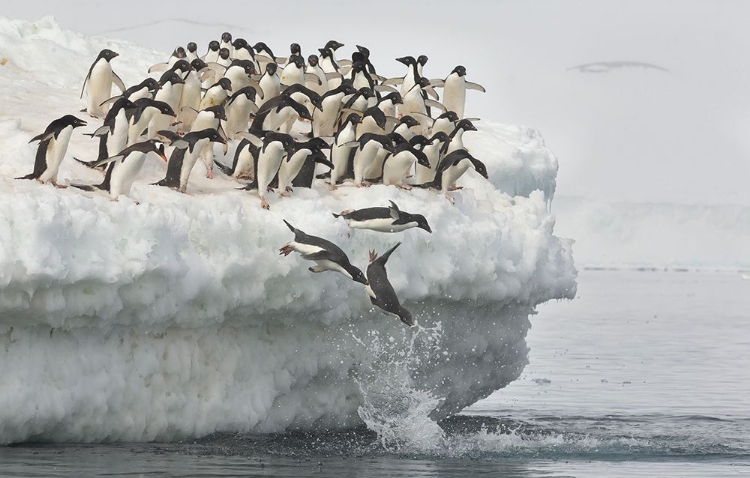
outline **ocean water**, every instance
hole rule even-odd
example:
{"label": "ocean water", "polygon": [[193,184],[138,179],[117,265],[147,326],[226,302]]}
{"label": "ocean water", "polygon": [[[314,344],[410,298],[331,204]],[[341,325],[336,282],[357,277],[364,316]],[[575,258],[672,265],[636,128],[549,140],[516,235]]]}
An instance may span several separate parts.
{"label": "ocean water", "polygon": [[585,270],[580,273],[577,299],[540,305],[528,338],[530,362],[519,380],[438,426],[427,418],[437,399],[426,392],[400,393],[394,384],[394,397],[370,396],[360,412],[371,429],[262,435],[221,434],[181,443],[75,445],[53,444],[26,444],[0,448],[0,475],[5,476],[383,476],[740,476],[750,476],[750,280],[735,272],[690,272]]}

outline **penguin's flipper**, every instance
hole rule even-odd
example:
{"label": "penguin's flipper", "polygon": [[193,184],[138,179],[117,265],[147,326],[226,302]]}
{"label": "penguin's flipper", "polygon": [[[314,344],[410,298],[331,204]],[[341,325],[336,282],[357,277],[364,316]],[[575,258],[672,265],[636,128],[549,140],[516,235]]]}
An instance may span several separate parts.
{"label": "penguin's flipper", "polygon": [[329,72],[325,74],[327,80],[335,79],[339,79],[343,77],[344,76],[340,73],[336,72]]}
{"label": "penguin's flipper", "polygon": [[122,95],[119,95],[112,97],[104,101],[99,105],[100,107],[106,105],[106,104],[110,104],[115,102],[121,98],[122,98]]}
{"label": "penguin's flipper", "polygon": [[111,129],[109,125],[104,125],[99,128],[92,133],[82,133],[86,136],[89,136],[93,138],[93,137],[104,136],[111,133]]}
{"label": "penguin's flipper", "polygon": [[234,173],[234,170],[230,167],[226,165],[225,165],[217,160],[214,160],[214,163],[225,175],[230,176]]}
{"label": "penguin's flipper", "polygon": [[92,67],[86,77],[83,83],[81,91],[80,98],[82,98],[84,93],[86,84],[89,79],[91,74],[91,70],[93,69],[93,64]]}
{"label": "penguin's flipper", "polygon": [[211,70],[218,75],[223,76],[228,68],[220,64],[215,62],[211,62],[207,64],[209,69]]}
{"label": "penguin's flipper", "polygon": [[380,81],[381,83],[387,80],[387,78],[377,74],[373,72],[371,72],[371,74],[372,78],[378,80],[376,81]]}
{"label": "penguin's flipper", "polygon": [[386,79],[381,82],[382,85],[398,85],[403,83],[404,78],[403,77],[399,77],[397,78],[390,78]]}
{"label": "penguin's flipper", "polygon": [[390,86],[383,84],[379,84],[381,85],[375,85],[373,89],[378,92],[383,93],[391,93],[396,92],[398,91],[394,88]]}
{"label": "penguin's flipper", "polygon": [[431,97],[435,100],[439,100],[439,96],[432,86],[431,85],[429,86],[424,88],[424,91]]}
{"label": "penguin's flipper", "polygon": [[284,64],[288,62],[289,58],[285,57],[275,57],[274,59],[277,64]]}
{"label": "penguin's flipper", "polygon": [[358,148],[360,145],[359,141],[352,141],[342,144],[338,145],[339,147],[346,148]]}
{"label": "penguin's flipper", "polygon": [[481,85],[476,83],[470,82],[466,82],[466,89],[477,90],[477,91],[486,92],[486,89]]}
{"label": "penguin's flipper", "polygon": [[[401,122],[398,118],[390,116],[386,116],[386,121],[385,126],[386,124],[386,130],[392,130]],[[409,113],[412,114],[414,113]]]}
{"label": "penguin's flipper", "polygon": [[98,164],[99,160],[87,161],[82,160],[74,156],[74,160],[90,168],[95,168],[97,162]]}
{"label": "penguin's flipper", "polygon": [[283,220],[283,221],[288,227],[292,232],[296,234],[296,230],[289,222],[284,219]]}
{"label": "penguin's flipper", "polygon": [[263,142],[261,138],[260,138],[254,134],[247,131],[237,132],[237,136],[242,137],[240,138],[247,139],[252,144],[257,147],[261,147],[263,146]]}
{"label": "penguin's flipper", "polygon": [[347,67],[351,67],[352,65],[352,61],[347,59],[341,59],[343,60],[338,60],[337,63],[340,66]]}
{"label": "penguin's flipper", "polygon": [[401,241],[396,244],[382,255],[372,262],[376,262],[380,264],[384,267],[388,260],[390,256],[395,250],[397,248],[401,245]]}
{"label": "penguin's flipper", "polygon": [[122,155],[116,155],[111,157],[96,161],[94,163],[92,167],[94,168],[108,164],[124,158],[126,156]]}
{"label": "penguin's flipper", "polygon": [[167,130],[161,130],[157,132],[157,134],[169,140],[171,145],[177,149],[185,149],[190,146],[189,142],[185,140],[174,132]]}
{"label": "penguin's flipper", "polygon": [[398,207],[393,200],[389,200],[390,203],[389,210],[391,218],[395,220],[396,221],[398,221],[400,217],[400,211]]}
{"label": "penguin's flipper", "polygon": [[265,61],[271,62],[275,62],[275,59],[269,57],[269,56],[262,54],[259,53],[255,54],[255,59],[257,60],[259,59]]}
{"label": "penguin's flipper", "polygon": [[50,139],[54,136],[54,132],[49,132],[51,133],[42,133],[36,136],[29,140],[29,144],[36,141],[46,141]]}
{"label": "penguin's flipper", "polygon": [[165,72],[169,67],[168,63],[158,63],[154,65],[153,65],[147,69],[148,73],[161,72]]}
{"label": "penguin's flipper", "polygon": [[430,86],[435,87],[444,87],[445,83],[445,80],[441,79],[430,79],[429,82]]}
{"label": "penguin's flipper", "polygon": [[113,83],[117,86],[120,91],[124,93],[126,90],[124,83],[120,77],[113,71],[112,73],[113,77]]}
{"label": "penguin's flipper", "polygon": [[313,73],[305,73],[304,76],[307,81],[315,82],[317,85],[321,86],[322,82],[318,75]]}
{"label": "penguin's flipper", "polygon": [[94,191],[97,189],[96,187],[91,185],[77,184],[70,184],[70,186],[79,189],[86,191],[90,191],[88,192]]}
{"label": "penguin's flipper", "polygon": [[481,118],[475,117],[471,117],[473,118],[464,118],[464,119],[472,122],[481,121]]}
{"label": "penguin's flipper", "polygon": [[444,112],[447,112],[447,108],[441,103],[437,101],[426,99],[425,101],[425,105],[427,106],[436,108]]}

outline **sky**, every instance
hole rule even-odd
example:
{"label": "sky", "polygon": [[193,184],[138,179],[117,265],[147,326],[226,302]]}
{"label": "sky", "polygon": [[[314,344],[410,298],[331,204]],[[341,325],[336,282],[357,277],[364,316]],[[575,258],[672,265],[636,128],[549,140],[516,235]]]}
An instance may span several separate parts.
{"label": "sky", "polygon": [[[63,2],[39,0],[4,4],[3,15],[32,21],[52,14],[63,28],[128,40],[169,53],[175,46],[196,40],[201,52],[225,30],[253,42],[266,41],[278,56],[286,56],[290,42],[300,42],[305,57],[333,38],[347,45],[341,51],[347,57],[357,44],[369,47],[379,74],[402,77],[404,67],[393,59],[406,55],[429,55],[424,75],[432,78],[445,77],[458,64],[466,66],[469,80],[485,85],[488,93],[468,92],[467,114],[489,121],[537,127],[560,162],[557,195],[612,201],[750,205],[750,90],[750,31],[745,24],[750,16],[750,1],[644,1],[572,0],[540,1],[390,1],[347,3],[332,0],[259,2],[214,1],[146,2],[139,0],[118,3],[91,1]],[[573,67],[598,62],[640,62],[655,67],[629,66],[585,72]]]}

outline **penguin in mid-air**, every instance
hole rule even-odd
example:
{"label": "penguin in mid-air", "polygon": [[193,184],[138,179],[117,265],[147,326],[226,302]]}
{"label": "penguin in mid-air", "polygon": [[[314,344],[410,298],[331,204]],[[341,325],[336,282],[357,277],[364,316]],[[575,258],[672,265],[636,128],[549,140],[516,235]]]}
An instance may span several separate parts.
{"label": "penguin in mid-air", "polygon": [[320,237],[309,235],[294,227],[284,219],[284,222],[295,235],[294,240],[286,244],[280,248],[280,255],[288,256],[292,252],[298,252],[303,259],[316,262],[316,265],[309,268],[310,272],[317,273],[329,270],[339,272],[354,281],[367,285],[368,283],[367,279],[361,270],[351,264],[347,255],[337,246],[331,242]]}
{"label": "penguin in mid-air", "polygon": [[410,327],[415,327],[417,324],[413,318],[411,313],[401,305],[394,289],[388,279],[385,266],[390,256],[401,243],[399,242],[385,253],[379,257],[375,251],[369,251],[369,257],[370,263],[367,269],[367,279],[369,283],[366,287],[366,291],[372,304],[378,307],[387,314],[398,318],[403,322]]}
{"label": "penguin in mid-air", "polygon": [[60,165],[66,153],[73,129],[79,127],[88,125],[86,122],[72,115],[66,115],[55,120],[49,124],[43,133],[32,138],[29,142],[40,141],[36,155],[34,169],[32,173],[17,179],[36,179],[44,183],[49,181],[58,188],[57,177]]}
{"label": "penguin in mid-air", "polygon": [[[123,82],[111,68],[110,61],[120,54],[108,49],[103,49],[92,64],[86,77],[83,84],[80,97],[82,98],[84,91],[87,91],[87,103],[86,112],[93,117],[98,117],[103,115],[104,111],[101,105],[107,101],[111,96],[111,90],[113,82],[119,88],[121,92],[125,92],[126,89]],[[88,83],[88,90],[85,89]]]}
{"label": "penguin in mid-air", "polygon": [[419,214],[411,214],[400,210],[394,201],[390,201],[390,207],[376,207],[343,211],[338,214],[333,213],[334,218],[342,217],[347,220],[349,227],[361,229],[367,229],[379,232],[395,233],[416,227],[431,233],[431,229],[425,217]]}

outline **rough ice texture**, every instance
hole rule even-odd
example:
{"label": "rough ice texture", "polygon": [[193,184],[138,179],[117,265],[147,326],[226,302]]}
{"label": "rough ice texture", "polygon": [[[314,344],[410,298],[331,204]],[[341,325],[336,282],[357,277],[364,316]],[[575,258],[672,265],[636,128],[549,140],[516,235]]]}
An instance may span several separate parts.
{"label": "rough ice texture", "polygon": [[[343,187],[332,193],[323,183],[310,190],[296,190],[292,199],[271,198],[271,211],[261,210],[257,196],[234,189],[238,184],[221,175],[208,181],[199,162],[186,195],[148,184],[164,176],[164,163],[149,161],[131,193],[141,204],[124,197],[115,203],[103,195],[13,179],[32,171],[35,147],[26,143],[53,119],[81,108],[80,85],[97,51],[108,46],[121,54],[112,65],[129,86],[140,79],[149,65],[166,57],[136,46],[61,30],[50,18],[34,24],[0,18],[0,49],[7,59],[0,72],[0,242],[0,444],[27,440],[104,441],[170,440],[222,431],[276,431],[294,427],[350,426],[361,422],[358,410],[384,364],[408,364],[407,386],[430,394],[438,403],[433,419],[452,414],[517,378],[527,361],[526,333],[536,304],[552,299],[573,297],[576,285],[570,242],[554,235],[555,218],[545,206],[554,191],[557,163],[534,130],[486,123],[465,142],[488,166],[490,182],[469,171],[453,205],[434,192],[379,186],[363,189]],[[404,242],[388,263],[388,273],[398,295],[424,328],[415,331],[373,309],[362,287],[335,273],[311,274],[299,256],[279,257],[278,248],[293,237],[281,220],[338,243],[360,268],[365,269],[368,249],[383,251],[399,240]],[[424,213],[435,233],[412,230],[393,236],[361,230],[349,238],[345,222],[330,215],[343,209],[385,205],[392,198],[405,211]],[[92,159],[97,142],[76,132],[60,171],[60,181],[99,182],[101,175],[75,163],[70,156]],[[92,119],[86,132],[100,124]]]}

